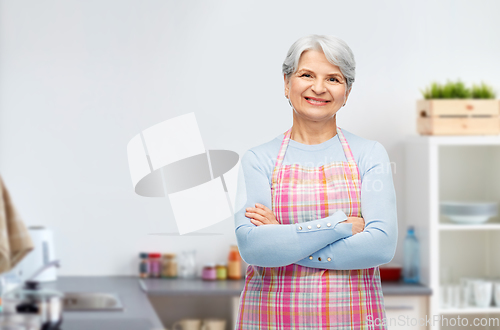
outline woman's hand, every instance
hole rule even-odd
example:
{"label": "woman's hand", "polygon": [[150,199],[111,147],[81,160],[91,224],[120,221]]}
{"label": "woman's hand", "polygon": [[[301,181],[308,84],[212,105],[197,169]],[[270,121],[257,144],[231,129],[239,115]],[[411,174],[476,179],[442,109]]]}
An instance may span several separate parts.
{"label": "woman's hand", "polygon": [[348,217],[348,220],[346,220],[339,223],[352,223],[352,235],[354,235],[363,231],[364,230],[365,222],[363,218],[357,217]]}
{"label": "woman's hand", "polygon": [[246,214],[245,212],[246,217],[250,218],[250,220],[255,226],[274,224],[281,224],[277,220],[273,212],[268,208],[262,204],[256,203],[254,208],[246,208]]}
{"label": "woman's hand", "polygon": [[[255,226],[274,224],[280,224],[277,220],[273,212],[268,208],[262,204],[256,203],[254,208],[246,208],[246,217],[250,218],[250,220]],[[359,217],[348,217],[348,220],[343,221],[340,223],[352,223],[352,234],[354,235],[363,231],[365,224],[364,219]]]}

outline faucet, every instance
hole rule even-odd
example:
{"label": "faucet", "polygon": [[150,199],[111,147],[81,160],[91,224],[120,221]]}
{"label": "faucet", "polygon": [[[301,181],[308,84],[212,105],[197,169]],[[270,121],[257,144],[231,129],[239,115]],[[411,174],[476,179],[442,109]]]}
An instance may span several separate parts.
{"label": "faucet", "polygon": [[34,278],[35,278],[42,273],[42,272],[51,267],[54,266],[59,268],[60,266],[60,260],[55,260],[47,263],[38,270],[29,278],[24,282],[30,282],[34,280]]}

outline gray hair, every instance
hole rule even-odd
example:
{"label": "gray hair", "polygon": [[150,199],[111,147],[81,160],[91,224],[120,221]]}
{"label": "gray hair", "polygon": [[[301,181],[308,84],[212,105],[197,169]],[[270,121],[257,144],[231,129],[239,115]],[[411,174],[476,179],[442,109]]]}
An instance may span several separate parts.
{"label": "gray hair", "polygon": [[309,35],[299,39],[291,46],[283,63],[282,68],[282,73],[286,74],[286,78],[289,79],[292,73],[296,72],[299,60],[303,52],[307,50],[314,50],[323,51],[328,61],[334,65],[338,66],[343,75],[346,80],[347,89],[350,89],[355,79],[355,59],[352,51],[344,41],[334,36],[316,35]]}

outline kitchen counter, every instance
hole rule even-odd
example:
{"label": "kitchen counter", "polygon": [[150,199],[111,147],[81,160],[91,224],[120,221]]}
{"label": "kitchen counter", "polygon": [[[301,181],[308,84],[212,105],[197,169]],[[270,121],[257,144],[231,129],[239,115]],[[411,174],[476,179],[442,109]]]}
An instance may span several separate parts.
{"label": "kitchen counter", "polygon": [[395,296],[393,295],[402,296],[428,296],[432,295],[432,289],[428,287],[421,284],[411,284],[402,282],[392,282],[382,282],[382,290],[384,296]]}
{"label": "kitchen counter", "polygon": [[183,279],[179,278],[175,279],[149,279],[139,279],[140,286],[147,295],[152,295],[156,296],[163,295],[198,295],[235,296],[240,296],[244,286],[244,280],[205,281],[200,278],[190,279]]}
{"label": "kitchen counter", "polygon": [[163,326],[154,309],[139,285],[137,277],[131,276],[115,276],[111,277],[59,277],[57,281],[44,283],[42,287],[54,289],[64,292],[91,292],[116,293],[119,297],[125,309],[118,311],[98,311],[94,312],[80,311],[67,311],[63,312],[63,321],[61,330],[140,330],[163,329]]}
{"label": "kitchen counter", "polygon": [[[240,296],[244,286],[244,280],[234,281],[236,280],[216,281],[204,281],[198,278],[196,279],[139,279],[140,286],[146,294],[158,296],[161,295],[195,295]],[[420,284],[409,284],[401,282],[382,282],[383,295],[402,295],[407,296],[412,295],[432,295],[432,289]]]}
{"label": "kitchen counter", "polygon": [[[134,276],[114,276],[112,277],[61,277],[55,282],[43,283],[43,287],[54,289],[64,292],[91,292],[116,293],[121,299],[124,309],[120,311],[98,311],[94,312],[76,311],[64,311],[63,316],[62,330],[86,330],[90,329],[97,330],[156,330],[163,329],[162,323],[150,302],[147,296],[222,296],[233,297],[235,305],[244,286],[244,280],[206,281],[199,279],[140,279]],[[390,296],[423,296],[432,294],[431,288],[418,284],[407,284],[400,282],[382,282],[383,295]]]}

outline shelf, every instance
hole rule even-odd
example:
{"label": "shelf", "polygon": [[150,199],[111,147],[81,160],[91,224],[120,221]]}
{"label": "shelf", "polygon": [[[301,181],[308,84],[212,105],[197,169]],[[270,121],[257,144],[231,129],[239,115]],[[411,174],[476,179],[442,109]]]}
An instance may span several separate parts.
{"label": "shelf", "polygon": [[458,135],[456,136],[412,136],[409,138],[409,142],[423,143],[425,144],[441,146],[448,145],[500,145],[500,135],[472,135],[468,136]]}
{"label": "shelf", "polygon": [[472,230],[485,231],[496,230],[500,230],[500,223],[488,223],[486,224],[471,225],[449,224],[439,224],[438,226],[439,230],[446,231],[459,231],[466,230],[464,231]]}
{"label": "shelf", "polygon": [[[427,285],[436,293],[441,292],[441,282],[446,276],[450,282],[458,282],[462,277],[475,278],[490,278],[500,276],[500,214],[481,224],[456,224],[441,214],[441,201],[500,201],[500,135],[494,136],[416,136],[405,145],[406,213],[406,225],[415,226],[421,248],[420,257],[422,282]],[[500,306],[493,306],[486,308],[473,307],[463,308],[441,308],[440,294],[434,294],[430,296],[428,315],[444,315],[451,317],[458,315],[469,318],[478,315],[500,315]],[[429,325],[429,330],[438,330],[440,325]]]}
{"label": "shelf", "polygon": [[468,308],[457,308],[441,309],[439,310],[439,314],[455,314],[453,315],[460,314],[500,314],[500,307],[492,307],[484,308],[474,307],[470,307]]}

